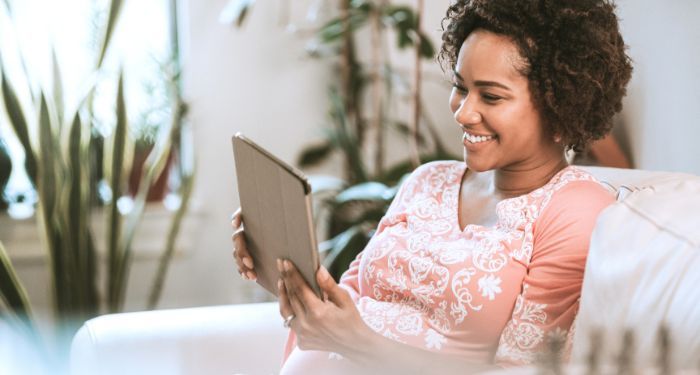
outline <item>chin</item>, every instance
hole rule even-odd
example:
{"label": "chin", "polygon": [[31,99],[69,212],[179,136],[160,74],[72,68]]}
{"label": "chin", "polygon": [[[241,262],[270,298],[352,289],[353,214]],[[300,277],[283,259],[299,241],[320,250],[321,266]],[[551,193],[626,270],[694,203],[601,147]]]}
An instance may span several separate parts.
{"label": "chin", "polygon": [[468,169],[475,172],[483,172],[488,171],[494,169],[490,164],[481,163],[477,161],[473,160],[468,159],[470,158],[465,157],[464,161]]}

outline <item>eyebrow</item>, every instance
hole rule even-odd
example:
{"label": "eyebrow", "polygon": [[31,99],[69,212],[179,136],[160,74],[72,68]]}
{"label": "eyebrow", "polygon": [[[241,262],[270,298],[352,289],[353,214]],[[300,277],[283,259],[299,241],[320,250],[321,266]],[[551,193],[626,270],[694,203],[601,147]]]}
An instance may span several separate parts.
{"label": "eyebrow", "polygon": [[[475,86],[480,87],[498,87],[504,89],[508,91],[512,90],[507,86],[498,82],[494,81],[487,81],[479,80],[481,81],[476,81],[474,82]],[[464,79],[459,73],[456,69],[453,69],[453,73],[457,79],[459,81],[463,83]]]}

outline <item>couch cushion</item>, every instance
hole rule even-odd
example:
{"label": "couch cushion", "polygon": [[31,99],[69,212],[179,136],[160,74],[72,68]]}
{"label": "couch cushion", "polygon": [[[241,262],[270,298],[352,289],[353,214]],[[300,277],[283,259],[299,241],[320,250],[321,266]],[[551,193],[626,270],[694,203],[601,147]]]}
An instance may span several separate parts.
{"label": "couch cushion", "polygon": [[603,336],[605,358],[613,358],[619,353],[623,334],[626,328],[632,329],[635,335],[636,359],[641,365],[652,365],[657,357],[656,333],[660,325],[665,324],[670,332],[672,343],[672,359],[676,366],[696,367],[700,358],[700,271],[700,178],[687,175],[668,174],[661,175],[644,189],[633,191],[623,200],[606,209],[600,216],[593,234],[585,274],[573,350],[573,361],[584,361],[589,352],[590,332],[599,328]]}
{"label": "couch cushion", "polygon": [[637,191],[669,183],[677,182],[695,178],[695,176],[689,174],[674,172],[652,171],[633,169],[626,169],[605,167],[587,166],[578,166],[593,175],[607,187],[612,192],[616,194],[617,200],[623,200],[631,193]]}

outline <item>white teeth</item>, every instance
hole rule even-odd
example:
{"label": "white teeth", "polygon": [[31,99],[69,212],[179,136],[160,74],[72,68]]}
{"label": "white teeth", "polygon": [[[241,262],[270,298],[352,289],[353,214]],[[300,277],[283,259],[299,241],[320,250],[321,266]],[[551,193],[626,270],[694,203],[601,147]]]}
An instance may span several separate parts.
{"label": "white teeth", "polygon": [[484,136],[472,135],[468,133],[464,132],[463,139],[467,140],[471,143],[478,143],[491,140],[494,139],[494,136]]}

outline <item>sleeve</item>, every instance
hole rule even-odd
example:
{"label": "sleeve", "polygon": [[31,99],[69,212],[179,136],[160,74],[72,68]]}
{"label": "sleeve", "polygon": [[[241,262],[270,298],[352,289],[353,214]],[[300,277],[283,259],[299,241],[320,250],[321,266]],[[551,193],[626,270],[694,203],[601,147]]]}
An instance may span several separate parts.
{"label": "sleeve", "polygon": [[496,365],[506,367],[530,364],[535,361],[537,353],[544,349],[548,337],[555,335],[564,341],[578,310],[584,271],[591,234],[598,216],[603,209],[614,202],[614,197],[598,183],[593,181],[573,181],[556,192],[535,223],[533,229],[533,253],[522,285],[521,294],[517,297],[512,316],[502,332],[494,360]]}

